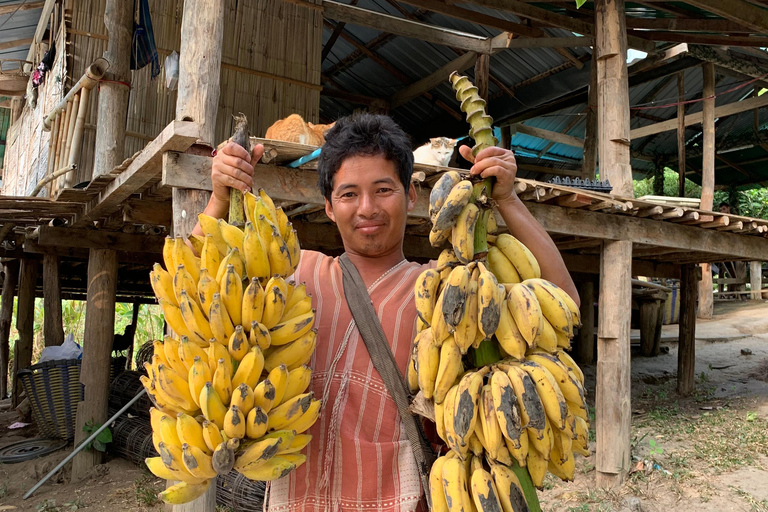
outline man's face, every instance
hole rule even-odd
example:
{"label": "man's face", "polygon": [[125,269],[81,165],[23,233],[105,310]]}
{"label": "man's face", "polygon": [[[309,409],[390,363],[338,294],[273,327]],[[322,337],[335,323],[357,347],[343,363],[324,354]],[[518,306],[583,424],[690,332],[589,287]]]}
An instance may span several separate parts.
{"label": "man's face", "polygon": [[383,156],[360,156],[347,157],[334,176],[330,203],[326,199],[326,213],[336,223],[348,252],[369,257],[385,256],[397,251],[401,252],[407,214],[415,205],[416,191],[412,184],[405,190],[400,180],[394,163]]}

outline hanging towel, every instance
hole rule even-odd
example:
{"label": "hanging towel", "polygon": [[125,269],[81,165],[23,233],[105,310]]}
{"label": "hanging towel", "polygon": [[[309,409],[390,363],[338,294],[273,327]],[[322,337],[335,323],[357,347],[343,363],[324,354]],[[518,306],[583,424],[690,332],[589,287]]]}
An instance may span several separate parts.
{"label": "hanging towel", "polygon": [[148,0],[139,0],[139,22],[134,24],[134,30],[132,42],[131,60],[130,69],[134,70],[138,70],[151,63],[152,64],[151,75],[152,80],[160,74],[160,68],[159,61],[149,9]]}

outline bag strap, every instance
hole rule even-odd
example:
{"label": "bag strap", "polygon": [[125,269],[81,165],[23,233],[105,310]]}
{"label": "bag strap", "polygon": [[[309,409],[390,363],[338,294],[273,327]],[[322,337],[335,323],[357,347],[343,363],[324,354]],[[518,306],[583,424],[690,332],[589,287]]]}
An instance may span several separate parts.
{"label": "bag strap", "polygon": [[358,330],[366,346],[374,366],[379,373],[398,409],[402,423],[416,460],[424,493],[429,507],[431,508],[431,498],[429,490],[429,474],[434,457],[422,431],[417,418],[412,415],[409,409],[409,394],[406,386],[372,303],[369,293],[356,267],[344,252],[338,259],[342,270],[344,294]]}

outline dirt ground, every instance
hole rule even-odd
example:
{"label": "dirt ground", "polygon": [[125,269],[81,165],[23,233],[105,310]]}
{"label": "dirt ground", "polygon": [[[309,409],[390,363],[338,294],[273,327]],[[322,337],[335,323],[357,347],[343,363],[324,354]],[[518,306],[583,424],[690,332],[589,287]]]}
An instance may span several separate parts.
{"label": "dirt ground", "polygon": [[[549,475],[540,496],[543,510],[550,512],[659,512],[671,510],[696,510],[700,512],[768,512],[768,305],[764,302],[717,303],[714,320],[697,323],[696,366],[696,394],[681,400],[675,393],[677,360],[677,326],[665,326],[661,344],[670,351],[655,358],[644,358],[632,353],[632,473],[620,489],[608,491],[595,488],[594,455],[586,458],[577,455],[577,474],[574,482],[564,483]],[[68,466],[25,502],[21,496],[70,452],[61,451],[47,457],[17,464],[0,465],[0,511],[70,512],[83,509],[95,512],[163,510],[152,498],[162,483],[126,460],[112,459],[94,469],[86,480],[71,483]],[[35,436],[34,426],[18,430],[7,430],[18,417],[0,403],[0,447]],[[594,367],[585,367],[590,403],[594,401]]]}

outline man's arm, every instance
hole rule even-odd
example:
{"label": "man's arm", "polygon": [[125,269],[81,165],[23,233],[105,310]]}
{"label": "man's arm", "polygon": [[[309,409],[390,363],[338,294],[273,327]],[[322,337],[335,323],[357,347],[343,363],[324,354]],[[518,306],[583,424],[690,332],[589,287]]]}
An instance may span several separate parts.
{"label": "man's arm", "polygon": [[542,277],[561,287],[580,305],[580,300],[574,283],[556,246],[545,230],[531,214],[513,190],[517,167],[514,156],[511,151],[496,147],[486,148],[479,153],[476,158],[472,158],[471,149],[467,146],[460,146],[460,152],[464,158],[474,162],[471,173],[486,178],[493,176],[496,180],[492,197],[495,201],[500,214],[512,235],[522,242],[535,256],[541,268]]}

